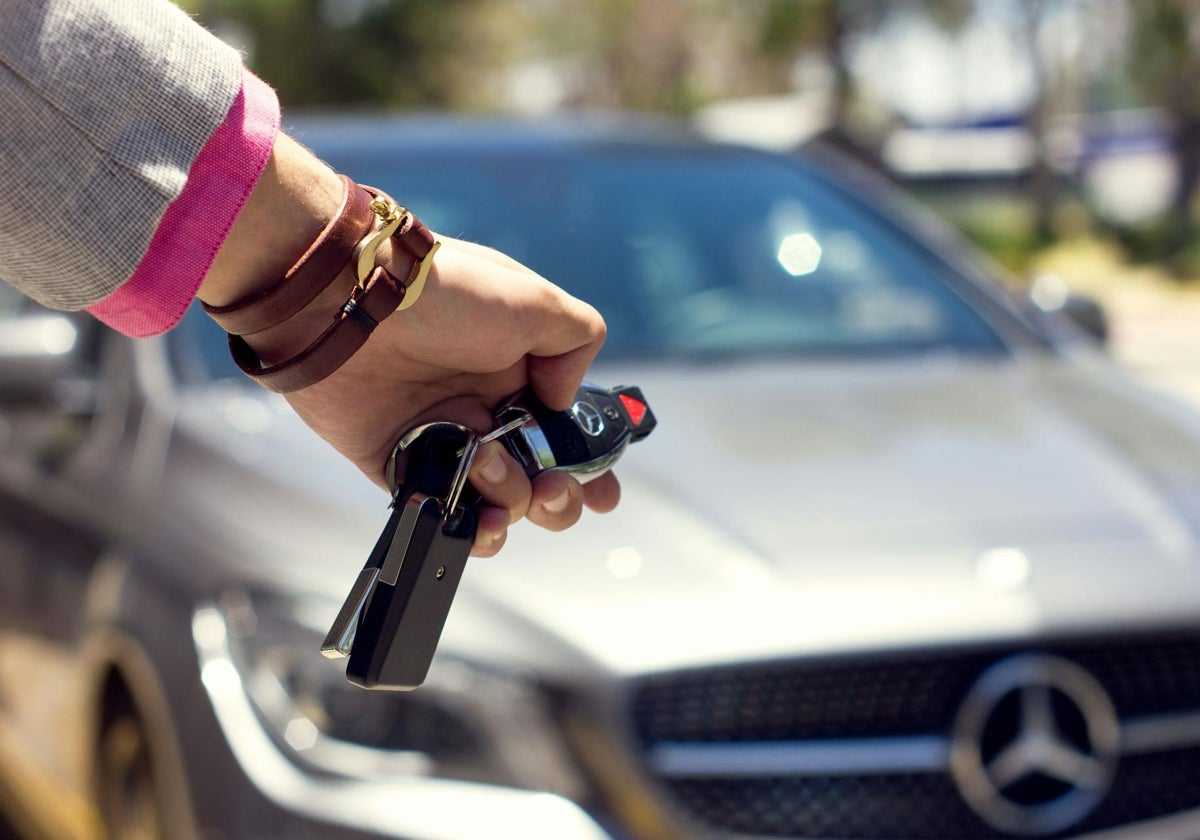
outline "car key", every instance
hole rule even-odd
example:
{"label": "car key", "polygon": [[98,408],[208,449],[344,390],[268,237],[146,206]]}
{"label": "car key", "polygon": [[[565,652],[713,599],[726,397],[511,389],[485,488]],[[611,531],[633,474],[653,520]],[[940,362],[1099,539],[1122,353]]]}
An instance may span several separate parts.
{"label": "car key", "polygon": [[479,438],[472,430],[454,423],[434,423],[418,427],[401,438],[395,449],[407,455],[405,483],[394,488],[393,507],[389,520],[322,645],[322,652],[332,658],[348,656],[346,675],[349,681],[367,688],[411,689],[420,685],[426,675],[476,533],[476,518],[471,502],[478,497],[464,485]]}
{"label": "car key", "polygon": [[[495,413],[496,428],[484,436],[456,423],[432,423],[412,429],[398,440],[387,465],[387,477],[393,496],[393,513],[322,644],[322,653],[332,658],[348,656],[347,679],[366,688],[406,690],[418,687],[426,677],[475,536],[477,524],[474,508],[481,498],[465,481],[476,451],[484,443],[498,438],[531,477],[548,469],[568,471],[584,482],[609,470],[630,442],[642,440],[657,424],[639,389],[623,387],[609,390],[585,382],[568,412],[550,411],[528,390],[504,403]],[[403,482],[396,476],[400,455],[406,457]]]}
{"label": "car key", "polygon": [[577,392],[572,406],[567,412],[551,411],[528,389],[506,403],[496,412],[495,418],[498,425],[525,417],[525,421],[500,439],[530,477],[551,469],[568,472],[584,483],[608,471],[629,443],[639,441],[649,435],[656,425],[656,420],[639,388],[621,385],[610,390],[585,381]]}

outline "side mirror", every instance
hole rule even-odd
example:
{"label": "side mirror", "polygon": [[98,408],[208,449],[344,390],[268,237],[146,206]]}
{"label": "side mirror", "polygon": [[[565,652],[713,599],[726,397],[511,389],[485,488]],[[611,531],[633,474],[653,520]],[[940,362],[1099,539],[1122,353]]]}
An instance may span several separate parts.
{"label": "side mirror", "polygon": [[1106,313],[1099,302],[1089,297],[1077,294],[1071,291],[1064,280],[1056,275],[1041,275],[1034,280],[1029,291],[1029,299],[1037,310],[1052,316],[1063,316],[1078,328],[1101,344],[1106,344],[1109,336],[1109,323]]}
{"label": "side mirror", "polygon": [[38,310],[32,312],[12,313],[0,318],[0,403],[16,403],[50,401],[64,407],[76,403],[81,387],[92,380],[87,350],[86,324],[69,315]]}

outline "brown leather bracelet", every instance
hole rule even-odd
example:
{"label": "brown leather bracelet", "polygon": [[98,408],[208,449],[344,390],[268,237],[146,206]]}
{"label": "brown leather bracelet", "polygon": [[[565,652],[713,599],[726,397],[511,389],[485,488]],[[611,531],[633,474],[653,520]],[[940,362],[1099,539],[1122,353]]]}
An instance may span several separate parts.
{"label": "brown leather bracelet", "polygon": [[[314,341],[297,355],[275,365],[264,366],[257,354],[242,337],[231,333],[229,339],[231,355],[243,373],[270,390],[283,393],[298,390],[320,381],[339,368],[363,345],[379,323],[399,309],[408,308],[421,293],[439,243],[431,232],[409,211],[399,206],[378,190],[363,186],[375,199],[370,205],[381,226],[361,239],[354,251],[358,281],[349,298],[334,317],[333,323]],[[388,237],[416,261],[403,284],[384,267],[374,264],[375,250]]]}
{"label": "brown leather bracelet", "polygon": [[254,296],[220,307],[203,304],[204,311],[230,334],[252,335],[276,326],[299,312],[328,287],[350,260],[355,248],[372,229],[377,219],[371,208],[372,195],[343,175],[344,194],[338,211],[306,251],[279,282]]}

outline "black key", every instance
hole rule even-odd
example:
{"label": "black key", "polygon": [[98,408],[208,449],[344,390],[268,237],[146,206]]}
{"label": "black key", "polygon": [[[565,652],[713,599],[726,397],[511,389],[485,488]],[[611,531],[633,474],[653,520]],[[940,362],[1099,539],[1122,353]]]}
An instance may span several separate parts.
{"label": "black key", "polygon": [[[366,688],[404,690],[416,688],[425,680],[477,531],[476,507],[481,497],[466,484],[466,475],[479,442],[497,436],[531,476],[549,469],[568,471],[584,482],[601,474],[615,463],[629,443],[643,439],[657,424],[638,388],[624,387],[609,390],[585,383],[568,412],[550,411],[528,391],[516,396],[496,412],[497,430],[483,439],[471,430],[453,423],[432,423],[407,432],[396,445],[386,471],[393,494],[393,513],[321,646],[329,657],[348,656],[347,679]],[[399,455],[405,457],[403,481],[397,477]]]}
{"label": "black key", "polygon": [[448,523],[444,522],[441,501],[414,493],[406,503],[396,535],[363,613],[347,666],[347,679],[366,688],[413,689],[422,684],[428,672],[474,539],[476,526],[473,510],[465,508]]}
{"label": "black key", "polygon": [[656,420],[639,388],[629,386],[607,389],[585,382],[579,390],[571,409],[566,412],[551,411],[530,391],[525,391],[504,405],[496,414],[497,426],[525,412],[530,420],[501,438],[509,452],[521,463],[530,477],[549,469],[570,472],[581,481],[587,481],[607,471],[621,455],[628,444],[645,438],[656,427]]}
{"label": "black key", "polygon": [[444,499],[450,494],[463,457],[459,455],[474,433],[455,424],[430,424],[406,446],[405,482],[396,491],[393,513],[321,647],[329,657],[348,656],[347,679],[366,688],[406,690],[418,687],[425,680],[474,540],[477,525],[474,510],[467,500],[448,511]]}

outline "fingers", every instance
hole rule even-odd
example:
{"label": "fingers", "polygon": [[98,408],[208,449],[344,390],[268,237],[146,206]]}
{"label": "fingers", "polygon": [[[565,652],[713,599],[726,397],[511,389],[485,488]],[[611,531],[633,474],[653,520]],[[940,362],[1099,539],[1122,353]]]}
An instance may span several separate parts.
{"label": "fingers", "polygon": [[541,527],[551,531],[559,531],[564,530],[577,522],[582,513],[584,495],[582,487],[576,479],[562,472],[549,471],[536,476],[533,483],[533,495],[528,515],[530,521]]}
{"label": "fingers", "polygon": [[520,467],[498,443],[492,442],[481,447],[470,472],[470,481],[485,501],[478,509],[478,527],[472,555],[482,557],[494,556],[504,544],[509,526],[524,517],[540,527],[553,531],[562,531],[574,525],[581,517],[584,505],[600,514],[612,510],[619,502],[620,490],[616,477],[608,473],[583,486],[570,474],[554,471],[541,472],[531,483]]}
{"label": "fingers", "polygon": [[489,506],[508,511],[508,520],[505,525],[518,521],[528,513],[533,491],[530,481],[520,466],[503,448],[499,442],[493,441],[480,447],[476,455],[469,474],[470,481]]}
{"label": "fingers", "polygon": [[524,472],[498,442],[492,441],[479,448],[469,473],[469,480],[485,501],[477,509],[477,529],[471,555],[481,557],[490,557],[497,553],[505,542],[508,526],[525,515],[529,508],[533,488]]}
{"label": "fingers", "polygon": [[621,492],[619,483],[615,473],[607,472],[583,486],[583,501],[588,508],[597,513],[607,513],[614,509],[619,503]]}
{"label": "fingers", "polygon": [[477,550],[486,551],[496,545],[496,539],[505,532],[508,526],[524,517],[543,528],[553,531],[561,531],[573,525],[581,515],[585,497],[584,490],[574,478],[564,473],[551,471],[540,474],[531,482],[517,463],[497,441],[480,447],[469,475],[472,484],[483,498],[487,512],[486,518],[481,514],[475,545]]}
{"label": "fingers", "polygon": [[501,508],[483,506],[478,508],[476,512],[478,525],[474,542],[470,554],[477,557],[490,557],[495,555],[503,546],[506,540],[508,523],[508,512]]}
{"label": "fingers", "polygon": [[565,410],[569,408],[580,384],[604,342],[607,329],[603,319],[593,307],[561,292],[565,299],[561,303],[566,311],[562,316],[548,318],[544,329],[539,332],[540,339],[530,351],[528,370],[531,387],[544,404],[554,410]]}
{"label": "fingers", "polygon": [[541,400],[551,409],[562,410],[569,408],[581,381],[604,342],[607,328],[602,317],[594,307],[574,297],[512,258],[495,250],[469,242],[455,241],[456,246],[468,253],[493,265],[534,281],[530,299],[532,305],[526,310],[532,320],[526,327],[525,333],[532,337],[532,345],[523,349],[528,355],[530,385]]}

